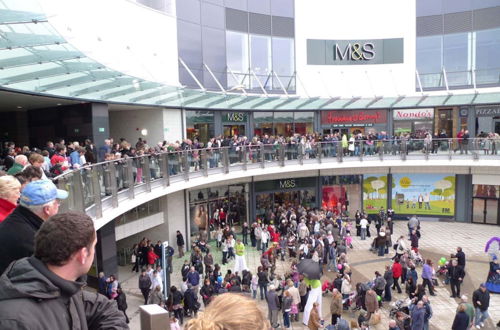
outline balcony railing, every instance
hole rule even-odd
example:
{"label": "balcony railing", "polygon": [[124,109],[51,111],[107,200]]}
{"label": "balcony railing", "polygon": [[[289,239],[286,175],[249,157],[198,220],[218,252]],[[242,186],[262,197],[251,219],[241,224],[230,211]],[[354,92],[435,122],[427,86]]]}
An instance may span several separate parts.
{"label": "balcony railing", "polygon": [[357,140],[352,143],[339,141],[330,141],[314,143],[282,143],[238,146],[157,153],[132,158],[128,157],[91,165],[62,174],[54,179],[59,187],[69,191],[69,198],[61,205],[62,210],[70,210],[86,212],[96,220],[103,216],[103,203],[109,208],[117,208],[122,203],[132,199],[139,193],[150,192],[152,188],[160,186],[167,187],[176,182],[184,182],[193,178],[206,177],[210,175],[260,168],[318,163],[340,163],[346,161],[371,161],[384,162],[384,160],[428,160],[432,159],[449,160],[458,160],[499,159],[500,139],[461,139],[435,139],[431,141],[421,139],[373,140],[375,141]]}

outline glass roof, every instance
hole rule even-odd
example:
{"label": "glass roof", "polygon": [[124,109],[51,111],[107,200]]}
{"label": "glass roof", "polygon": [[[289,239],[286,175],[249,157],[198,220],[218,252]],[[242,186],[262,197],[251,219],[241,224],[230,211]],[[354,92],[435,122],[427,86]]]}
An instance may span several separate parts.
{"label": "glass roof", "polygon": [[32,93],[65,98],[73,98],[91,101],[170,107],[247,110],[306,110],[329,109],[359,109],[474,104],[500,103],[500,93],[456,95],[394,97],[352,98],[348,99],[288,96],[280,95],[248,95],[205,91],[165,85],[131,76],[111,69],[87,56],[62,37],[50,23],[37,0],[0,0],[0,88],[27,93]]}

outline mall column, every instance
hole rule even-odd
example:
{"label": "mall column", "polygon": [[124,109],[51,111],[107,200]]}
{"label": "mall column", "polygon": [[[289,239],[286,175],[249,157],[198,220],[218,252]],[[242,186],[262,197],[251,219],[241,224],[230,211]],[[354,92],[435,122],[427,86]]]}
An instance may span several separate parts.
{"label": "mall column", "polygon": [[[92,133],[92,141],[96,148],[96,153],[100,147],[104,145],[104,140],[110,137],[109,120],[109,109],[108,104],[104,103],[91,103],[91,111]],[[116,140],[121,137],[115,137]]]}
{"label": "mall column", "polygon": [[97,272],[104,272],[105,276],[114,275],[118,278],[118,270],[117,253],[115,233],[115,221],[110,221],[104,226],[100,228],[97,232],[96,258],[97,260]]}

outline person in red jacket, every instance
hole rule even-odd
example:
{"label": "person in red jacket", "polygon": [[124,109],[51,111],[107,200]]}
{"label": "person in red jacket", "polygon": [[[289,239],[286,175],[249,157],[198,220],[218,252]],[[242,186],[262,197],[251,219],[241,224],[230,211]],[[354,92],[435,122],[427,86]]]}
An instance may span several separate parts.
{"label": "person in red jacket", "polygon": [[4,176],[0,177],[0,223],[17,207],[17,203],[20,196],[21,185],[18,180],[14,177],[9,175]]}
{"label": "person in red jacket", "polygon": [[399,262],[399,258],[396,258],[394,261],[392,268],[393,276],[393,280],[394,280],[392,288],[394,290],[396,287],[398,291],[398,293],[402,293],[401,286],[400,288],[399,281],[400,277],[401,279],[403,269],[402,268],[401,264]]}
{"label": "person in red jacket", "polygon": [[147,255],[148,264],[150,265],[154,265],[156,261],[159,257],[154,251],[153,247],[150,247],[148,252]]}

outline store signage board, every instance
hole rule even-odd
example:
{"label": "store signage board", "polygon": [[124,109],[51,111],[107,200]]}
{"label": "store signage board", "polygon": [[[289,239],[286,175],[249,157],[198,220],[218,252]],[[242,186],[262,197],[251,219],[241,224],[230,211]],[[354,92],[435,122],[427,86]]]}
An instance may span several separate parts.
{"label": "store signage board", "polygon": [[278,180],[255,182],[255,192],[274,191],[290,190],[295,189],[316,187],[316,177],[307,177],[305,178],[287,178]]}
{"label": "store signage board", "polygon": [[367,126],[371,126],[375,124],[385,124],[387,121],[387,110],[333,110],[331,111],[321,111],[321,124],[336,127],[346,127]]}
{"label": "store signage board", "polygon": [[247,114],[244,112],[231,112],[223,114],[222,121],[225,122],[241,122],[243,123],[247,121]]}
{"label": "store signage board", "polygon": [[394,109],[393,112],[393,119],[396,120],[429,120],[433,119],[434,115],[434,109],[432,108],[427,108],[423,109]]}
{"label": "store signage board", "polygon": [[489,117],[500,116],[500,106],[486,106],[484,107],[476,107],[476,116],[479,117]]}
{"label": "store signage board", "polygon": [[307,65],[355,65],[378,64],[392,64],[404,62],[404,38],[393,38],[389,39],[371,39],[349,40],[331,40],[307,39]]}

